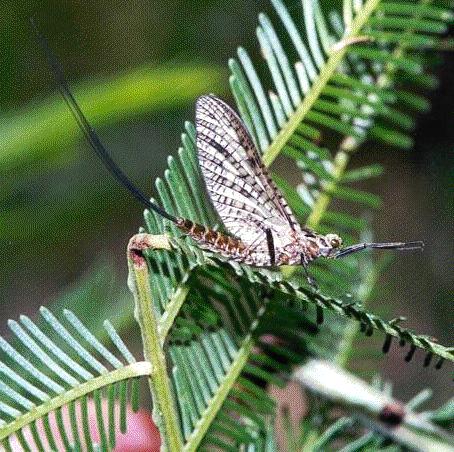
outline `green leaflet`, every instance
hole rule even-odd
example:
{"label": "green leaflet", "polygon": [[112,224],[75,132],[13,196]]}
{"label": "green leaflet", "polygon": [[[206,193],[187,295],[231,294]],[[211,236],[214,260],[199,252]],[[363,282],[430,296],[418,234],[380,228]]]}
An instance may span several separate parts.
{"label": "green leaflet", "polygon": [[[89,400],[93,400],[102,449],[114,448],[116,428],[125,423],[126,404],[130,403],[137,410],[138,388],[136,381],[139,377],[149,375],[153,366],[146,362],[137,362],[111,324],[107,320],[104,325],[112,352],[93,335],[71,311],[64,310],[64,321],[59,320],[46,307],[39,309],[44,321],[39,328],[28,316],[21,316],[19,322],[11,320],[7,323],[15,337],[11,344],[0,337],[1,362],[0,360],[0,442],[7,450],[15,435],[25,450],[47,450],[46,444],[55,449],[60,437],[68,450],[75,447],[93,448],[94,442],[88,429],[86,410]],[[104,399],[111,414],[107,420],[103,417],[102,407]],[[82,418],[75,416],[75,404],[82,405]],[[57,429],[50,427],[49,417],[55,417]],[[119,417],[113,415],[114,404],[123,414]],[[31,427],[32,438],[22,430]],[[43,421],[44,431],[36,424]],[[70,417],[64,422],[64,416]]]}

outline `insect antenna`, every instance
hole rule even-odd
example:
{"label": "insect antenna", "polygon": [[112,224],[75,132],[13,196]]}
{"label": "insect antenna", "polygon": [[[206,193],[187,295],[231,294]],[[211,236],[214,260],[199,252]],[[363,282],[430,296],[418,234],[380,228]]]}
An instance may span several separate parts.
{"label": "insect antenna", "polygon": [[414,241],[412,242],[400,242],[378,243],[362,243],[349,246],[340,250],[334,254],[333,258],[341,258],[353,253],[366,249],[372,249],[370,248],[381,249],[392,249],[405,251],[416,250],[422,250],[424,247],[424,242],[420,241]]}
{"label": "insect antenna", "polygon": [[136,186],[132,182],[114,161],[85,116],[70,89],[62,68],[56,56],[51,49],[47,40],[39,30],[32,17],[30,21],[39,43],[45,55],[60,92],[89,144],[104,165],[117,181],[125,187],[137,200],[163,217],[177,224],[177,218],[150,201],[146,195]]}

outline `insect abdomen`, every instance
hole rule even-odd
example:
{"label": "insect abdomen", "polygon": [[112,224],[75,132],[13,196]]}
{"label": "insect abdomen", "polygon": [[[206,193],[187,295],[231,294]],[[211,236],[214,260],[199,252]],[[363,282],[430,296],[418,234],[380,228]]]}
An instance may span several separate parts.
{"label": "insect abdomen", "polygon": [[182,218],[178,220],[177,225],[180,229],[203,247],[203,248],[220,253],[228,257],[239,257],[245,254],[246,247],[242,241],[217,231],[209,229],[202,225],[193,222],[187,219],[182,219]]}

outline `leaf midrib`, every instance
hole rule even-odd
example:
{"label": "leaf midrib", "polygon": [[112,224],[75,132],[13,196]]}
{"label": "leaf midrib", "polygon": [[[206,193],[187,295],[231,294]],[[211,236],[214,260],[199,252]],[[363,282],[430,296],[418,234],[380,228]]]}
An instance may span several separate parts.
{"label": "leaf midrib", "polygon": [[152,364],[146,361],[141,361],[123,367],[97,377],[83,383],[54,397],[30,410],[2,428],[0,428],[0,441],[6,438],[23,427],[30,424],[38,419],[55,410],[96,390],[110,385],[114,383],[132,378],[151,374],[152,370]]}
{"label": "leaf midrib", "polygon": [[[263,161],[265,166],[269,166],[273,163],[297,128],[311,109],[325,87],[347,52],[349,46],[344,46],[331,55],[322,69],[307,95],[286,124],[280,131],[274,140],[263,155]],[[349,31],[345,35],[343,40],[348,40],[358,36],[363,27],[367,22],[371,14],[375,11],[381,0],[368,0],[361,10],[356,16],[352,23]]]}
{"label": "leaf midrib", "polygon": [[229,370],[225,375],[223,380],[198,422],[198,423],[184,447],[184,452],[192,452],[196,450],[214,420],[237,380],[249,358],[255,342],[250,334],[245,339],[234,360]]}

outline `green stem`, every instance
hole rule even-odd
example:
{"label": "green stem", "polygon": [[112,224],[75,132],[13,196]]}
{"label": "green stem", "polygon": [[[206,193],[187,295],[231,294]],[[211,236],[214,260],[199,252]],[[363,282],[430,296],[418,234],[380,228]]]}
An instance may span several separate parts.
{"label": "green stem", "polygon": [[[273,142],[264,153],[263,158],[264,165],[269,166],[274,161],[306,115],[311,109],[330,79],[344,57],[348,49],[348,46],[342,46],[330,56],[304,100],[298,107],[286,125],[281,130]],[[380,0],[368,0],[361,10],[356,16],[348,32],[344,38],[347,42],[357,37],[368,20],[370,16],[378,6]]]}
{"label": "green stem", "polygon": [[33,408],[25,414],[17,418],[11,423],[0,429],[0,441],[40,418],[53,411],[96,390],[110,385],[114,383],[132,378],[151,374],[153,370],[150,362],[137,362],[102,375],[77,386],[55,397],[44,403]]}
{"label": "green stem", "polygon": [[212,423],[218,412],[236,381],[247,361],[254,345],[254,342],[250,334],[244,341],[237,355],[228,372],[225,376],[218,389],[206,408],[199,421],[196,427],[188,439],[188,441],[183,450],[186,452],[192,452],[196,450]]}
{"label": "green stem", "polygon": [[165,311],[159,321],[158,331],[161,338],[161,342],[163,343],[179,312],[182,305],[185,300],[187,295],[189,292],[189,284],[184,284],[177,287],[175,292],[167,306]]}
{"label": "green stem", "polygon": [[[179,425],[179,419],[167,371],[166,358],[161,341],[161,337],[158,330],[158,323],[153,305],[147,264],[141,252],[143,249],[135,237],[132,238],[128,247],[129,284],[135,300],[135,316],[141,330],[143,344],[144,356],[147,361],[153,364],[153,371],[149,379],[150,388],[154,404],[153,417],[160,431],[162,440],[161,450],[178,451],[182,449],[183,442]],[[147,235],[148,240],[151,237]]]}
{"label": "green stem", "polygon": [[309,227],[315,229],[317,228],[332,199],[331,193],[333,192],[344,173],[350,160],[351,153],[344,150],[342,146],[336,154],[333,161],[333,169],[332,174],[333,178],[329,183],[324,191],[319,196],[306,222]]}

